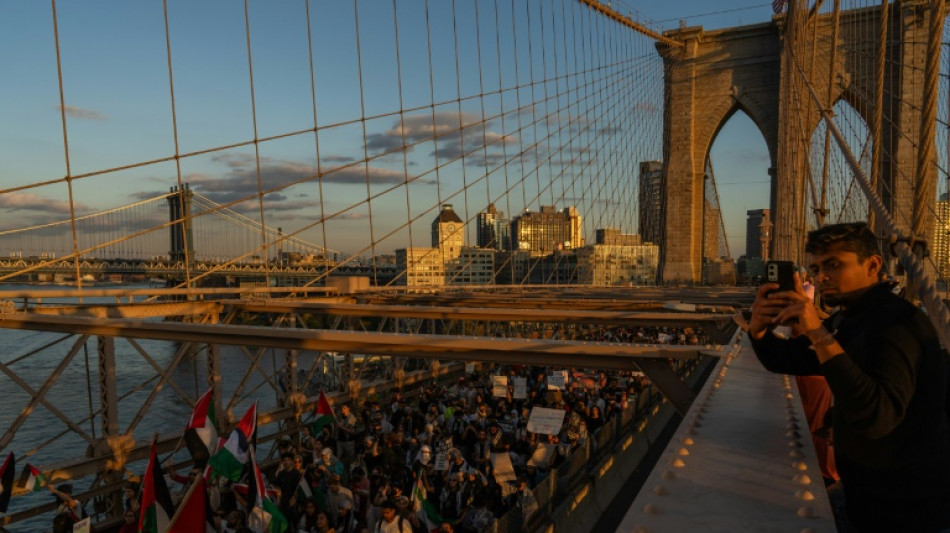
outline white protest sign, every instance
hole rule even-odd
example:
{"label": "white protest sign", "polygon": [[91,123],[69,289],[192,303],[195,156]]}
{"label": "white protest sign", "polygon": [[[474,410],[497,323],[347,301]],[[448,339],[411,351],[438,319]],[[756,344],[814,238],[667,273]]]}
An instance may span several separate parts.
{"label": "white protest sign", "polygon": [[508,389],[507,390],[508,382],[508,376],[491,376],[492,384],[492,395],[495,397],[507,397]]}
{"label": "white protest sign", "polygon": [[566,380],[563,374],[558,372],[548,375],[547,380],[547,384],[548,390],[563,390],[565,387]]}
{"label": "white protest sign", "polygon": [[523,377],[512,377],[513,387],[513,399],[527,399],[527,379]]}
{"label": "white protest sign", "polygon": [[90,533],[91,529],[91,517],[87,517],[73,524],[73,533]]}
{"label": "white protest sign", "polygon": [[434,463],[433,468],[438,471],[444,471],[448,469],[448,460],[447,455],[443,453],[440,453],[436,455]]}
{"label": "white protest sign", "polygon": [[513,484],[508,483],[508,481],[513,481],[517,479],[510,457],[508,453],[491,453],[491,459],[492,469],[494,477],[501,489],[503,497],[506,497],[516,490]]}
{"label": "white protest sign", "polygon": [[471,374],[475,372],[475,364],[473,363],[466,363],[465,366],[465,370],[466,374]]}
{"label": "white protest sign", "polygon": [[565,414],[564,410],[539,407],[533,407],[527,425],[527,430],[530,432],[551,435],[555,435],[559,433],[562,426]]}

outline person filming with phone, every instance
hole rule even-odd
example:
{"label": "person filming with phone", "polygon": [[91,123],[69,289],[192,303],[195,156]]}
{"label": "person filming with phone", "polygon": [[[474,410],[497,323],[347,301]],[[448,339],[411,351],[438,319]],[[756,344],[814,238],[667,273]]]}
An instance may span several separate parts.
{"label": "person filming with phone", "polygon": [[[803,289],[799,274],[793,273],[793,290],[779,290],[779,283],[767,282],[758,288],[749,323],[749,337],[757,357],[768,371],[794,375],[824,375],[834,396],[833,431],[835,461],[843,487],[848,522],[857,531],[950,532],[950,424],[948,420],[948,362],[930,322],[921,310],[892,293],[888,284],[881,282],[883,262],[876,237],[865,222],[829,225],[809,233],[805,249],[817,290],[826,305],[838,309],[823,321]],[[778,325],[792,326],[793,339],[781,339],[772,333]]]}

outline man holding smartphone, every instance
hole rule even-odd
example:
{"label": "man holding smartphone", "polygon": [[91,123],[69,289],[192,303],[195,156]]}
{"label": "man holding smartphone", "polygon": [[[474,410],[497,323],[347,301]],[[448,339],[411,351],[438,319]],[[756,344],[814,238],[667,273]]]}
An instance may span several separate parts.
{"label": "man holding smartphone", "polygon": [[[826,226],[809,233],[806,248],[816,286],[825,303],[840,309],[822,321],[795,274],[795,290],[776,291],[778,283],[765,283],[758,289],[749,324],[749,336],[758,359],[769,371],[797,375],[825,375],[835,399],[833,421],[835,460],[843,484],[849,520],[859,531],[950,532],[950,424],[948,420],[948,362],[930,322],[920,310],[891,293],[889,285],[880,283],[883,262],[873,233],[864,222]],[[790,325],[798,336],[790,340],[778,339],[771,330],[779,324]]]}

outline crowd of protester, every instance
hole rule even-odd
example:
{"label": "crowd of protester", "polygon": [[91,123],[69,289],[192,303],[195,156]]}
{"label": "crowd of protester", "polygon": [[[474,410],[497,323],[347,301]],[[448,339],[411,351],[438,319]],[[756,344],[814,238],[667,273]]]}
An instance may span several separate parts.
{"label": "crowd of protester", "polygon": [[[300,426],[298,435],[286,434],[277,441],[277,469],[265,469],[268,492],[287,520],[291,532],[321,533],[390,532],[408,533],[427,531],[482,533],[493,531],[498,518],[512,508],[520,509],[525,521],[539,508],[533,490],[550,471],[559,467],[578,446],[594,445],[596,432],[635,402],[649,383],[639,372],[591,371],[511,365],[495,367],[491,372],[470,374],[446,385],[428,382],[410,391],[396,390],[386,398],[370,398],[357,405],[346,403],[336,406],[332,424],[321,425],[313,420]],[[707,342],[700,329],[593,327],[557,331],[562,337],[604,342],[651,342],[701,344]],[[246,486],[212,476],[210,504],[215,530],[230,533],[250,531],[245,506]],[[528,422],[534,406],[565,411],[560,431],[550,435],[528,431]],[[139,531],[141,489],[135,481],[127,483],[124,493],[125,514],[120,533]],[[194,477],[206,474],[201,466],[193,466],[187,475],[180,475],[165,464],[174,499],[181,499]],[[64,508],[58,517],[84,509],[60,488],[54,492]],[[507,454],[506,472],[513,474],[498,482],[492,455]],[[493,389],[492,376],[507,375],[508,386],[503,396]],[[514,378],[524,379],[524,391],[515,390]]]}

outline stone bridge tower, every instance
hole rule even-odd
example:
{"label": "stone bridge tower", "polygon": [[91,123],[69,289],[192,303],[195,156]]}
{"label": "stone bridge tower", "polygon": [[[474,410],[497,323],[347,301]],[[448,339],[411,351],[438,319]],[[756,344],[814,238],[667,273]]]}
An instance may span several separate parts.
{"label": "stone bridge tower", "polygon": [[[775,16],[770,23],[710,31],[694,26],[666,32],[666,36],[685,43],[684,47],[656,44],[664,60],[665,93],[663,178],[665,183],[665,232],[661,249],[661,275],[663,282],[699,282],[702,269],[703,179],[710,148],[720,130],[736,111],[743,110],[759,128],[769,149],[771,186],[770,209],[774,215],[773,258],[802,261],[805,234],[814,226],[813,206],[808,201],[810,136],[822,118],[807,86],[801,82],[803,74],[829,110],[840,99],[852,105],[869,125],[876,91],[875,74],[869,59],[876,56],[877,42],[870,29],[880,25],[880,7],[842,12],[832,55],[832,16],[821,15],[807,24],[807,44],[797,54],[784,44],[789,40],[785,15]],[[889,7],[881,144],[884,154],[878,190],[890,212],[911,213],[914,189],[919,181],[916,162],[926,45],[931,8],[925,0],[899,0]],[[828,100],[829,63],[835,56],[836,74]],[[807,16],[800,10],[787,16]],[[907,228],[911,222],[899,220]]]}

